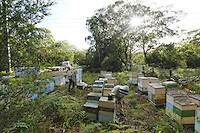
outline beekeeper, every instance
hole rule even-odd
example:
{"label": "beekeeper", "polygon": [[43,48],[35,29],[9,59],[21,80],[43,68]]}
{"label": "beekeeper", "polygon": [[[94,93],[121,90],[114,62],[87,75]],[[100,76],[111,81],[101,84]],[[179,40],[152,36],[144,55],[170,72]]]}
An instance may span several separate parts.
{"label": "beekeeper", "polygon": [[124,114],[123,106],[123,102],[124,98],[128,95],[129,91],[129,87],[126,85],[118,85],[116,86],[112,89],[111,94],[114,95],[115,99],[116,98],[117,105],[117,109],[121,110],[120,111],[120,113],[122,116],[126,116]]}
{"label": "beekeeper", "polygon": [[74,73],[71,69],[72,68],[68,67],[67,74],[67,76],[69,80],[69,85],[68,90],[70,93],[71,87],[72,85],[72,90],[75,86],[75,82]]}

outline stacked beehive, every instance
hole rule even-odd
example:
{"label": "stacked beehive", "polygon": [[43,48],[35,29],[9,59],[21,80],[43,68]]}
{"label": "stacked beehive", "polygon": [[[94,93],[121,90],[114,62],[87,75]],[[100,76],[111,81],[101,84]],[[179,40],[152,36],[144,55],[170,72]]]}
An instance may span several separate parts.
{"label": "stacked beehive", "polygon": [[115,86],[116,82],[116,79],[113,77],[107,77],[107,84],[114,84]]}
{"label": "stacked beehive", "polygon": [[115,122],[116,106],[115,102],[115,98],[111,100],[108,99],[108,97],[101,97],[99,100],[99,110],[98,121],[101,122],[109,122],[113,123]]}
{"label": "stacked beehive", "polygon": [[61,86],[65,84],[66,82],[65,81],[65,77],[63,76],[59,76],[61,77],[53,77],[51,80],[55,82],[55,86]]}
{"label": "stacked beehive", "polygon": [[130,72],[129,75],[129,83],[133,84],[137,84],[138,82],[138,73],[134,72]]}
{"label": "stacked beehive", "polygon": [[100,79],[101,78],[105,78],[106,76],[106,71],[100,71],[100,75],[98,75]]}
{"label": "stacked beehive", "polygon": [[165,81],[167,82],[163,82],[162,85],[165,86],[167,93],[173,92],[172,93],[177,91],[177,83],[173,81]]}
{"label": "stacked beehive", "polygon": [[164,86],[160,83],[151,83],[150,85],[149,83],[148,90],[148,97],[149,101],[151,101],[154,106],[160,106],[165,105],[166,101],[166,90]]}
{"label": "stacked beehive", "polygon": [[166,114],[178,122],[183,125],[188,125],[195,124],[195,111],[197,107],[197,105],[189,101],[186,95],[180,92],[175,92],[171,93],[167,93],[166,100]]}
{"label": "stacked beehive", "polygon": [[86,102],[83,107],[83,109],[86,113],[87,118],[86,116],[86,118],[90,120],[97,121],[98,119],[98,111],[99,103],[91,102]]}
{"label": "stacked beehive", "polygon": [[139,77],[138,80],[138,89],[142,92],[143,92],[147,93],[148,91],[148,87],[149,85],[147,84],[154,83],[159,83],[159,82],[158,78],[152,77]]}
{"label": "stacked beehive", "polygon": [[106,83],[103,90],[103,96],[106,97],[108,96],[108,93],[112,93],[111,92],[114,87],[114,84],[110,84]]}
{"label": "stacked beehive", "polygon": [[101,93],[102,94],[103,93],[103,89],[105,84],[105,82],[101,80],[95,80],[93,86],[93,92],[96,93]]}
{"label": "stacked beehive", "polygon": [[200,108],[199,106],[196,110],[195,121],[195,133],[200,133]]}
{"label": "stacked beehive", "polygon": [[54,82],[50,80],[47,79],[46,81],[42,83],[43,87],[41,90],[42,93],[47,92],[49,92],[54,90]]}

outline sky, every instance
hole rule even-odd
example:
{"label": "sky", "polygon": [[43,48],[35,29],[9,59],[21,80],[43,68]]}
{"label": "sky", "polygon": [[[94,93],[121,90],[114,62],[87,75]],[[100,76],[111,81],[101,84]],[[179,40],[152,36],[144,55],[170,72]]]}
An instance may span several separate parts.
{"label": "sky", "polygon": [[[57,0],[58,2],[57,4],[51,7],[51,11],[50,12],[52,15],[45,17],[45,19],[41,22],[43,23],[38,24],[37,27],[44,28],[46,28],[50,30],[53,36],[56,41],[64,40],[68,41],[70,45],[74,45],[77,49],[82,50],[88,49],[90,45],[85,42],[85,37],[91,34],[87,30],[86,26],[86,22],[87,18],[91,17],[94,15],[94,11],[100,8],[105,7],[115,2],[117,0]],[[147,4],[155,6],[161,6],[173,4],[173,10],[178,11],[176,10],[181,10],[185,13],[187,13],[187,14],[181,21],[174,25],[187,30],[200,29],[200,7],[199,9],[200,1],[198,0],[147,0],[143,0],[144,3]],[[131,1],[135,1],[133,0],[128,0]]]}

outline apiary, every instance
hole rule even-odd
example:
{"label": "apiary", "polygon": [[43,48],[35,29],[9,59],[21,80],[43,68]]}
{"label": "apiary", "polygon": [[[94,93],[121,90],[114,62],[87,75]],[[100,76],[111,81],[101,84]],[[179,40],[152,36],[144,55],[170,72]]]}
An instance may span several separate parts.
{"label": "apiary", "polygon": [[149,100],[153,103],[152,104],[156,106],[165,105],[166,101],[166,90],[164,86],[163,87],[161,83],[151,83],[150,85],[149,83],[148,90],[148,96]]}
{"label": "apiary", "polygon": [[116,106],[115,101],[116,101],[114,97],[112,100],[108,100],[108,97],[101,97],[99,100],[99,112],[98,121],[101,122],[109,122],[113,123],[115,122]]}
{"label": "apiary", "polygon": [[165,81],[167,82],[163,82],[162,85],[165,86],[165,87],[168,93],[169,92],[176,92],[177,90],[177,83],[173,81]]}
{"label": "apiary", "polygon": [[110,84],[116,84],[116,79],[113,77],[107,77],[107,83]]}
{"label": "apiary", "polygon": [[200,108],[199,106],[196,110],[195,119],[195,131],[196,133],[200,133]]}
{"label": "apiary", "polygon": [[102,94],[100,93],[89,92],[91,93],[87,94],[87,101],[90,102],[99,103],[99,100],[102,96]]}
{"label": "apiary", "polygon": [[194,103],[198,105],[196,106],[200,106],[200,95],[190,95],[188,99],[189,100]]}
{"label": "apiary", "polygon": [[173,111],[175,114],[175,115],[174,119],[181,124],[185,125],[190,124],[195,124],[195,111],[197,107],[197,105],[193,103],[188,100],[175,100],[173,107]]}
{"label": "apiary", "polygon": [[61,86],[65,84],[65,77],[63,76],[59,76],[61,77],[53,77],[52,79],[54,80],[55,84],[55,86]]}
{"label": "apiary", "polygon": [[98,109],[99,105],[100,104],[91,102],[87,102],[83,105],[83,109],[86,113],[87,118],[86,116],[86,118],[90,120],[97,121],[98,119]]}
{"label": "apiary", "polygon": [[42,83],[43,87],[43,89],[41,89],[41,91],[42,93],[49,92],[54,90],[54,82],[50,80],[46,80],[46,81]]}
{"label": "apiary", "polygon": [[103,96],[108,96],[108,93],[112,93],[111,92],[114,87],[114,84],[105,84],[105,86],[103,90]]}

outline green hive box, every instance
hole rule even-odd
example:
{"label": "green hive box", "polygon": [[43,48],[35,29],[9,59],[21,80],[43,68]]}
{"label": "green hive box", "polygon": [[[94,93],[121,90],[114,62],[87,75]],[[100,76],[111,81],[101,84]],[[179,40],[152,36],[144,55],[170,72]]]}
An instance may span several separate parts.
{"label": "green hive box", "polygon": [[182,117],[194,117],[195,115],[195,110],[183,110],[183,111],[174,106],[173,107],[173,111],[177,114]]}

